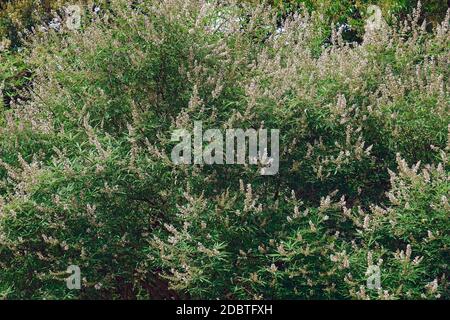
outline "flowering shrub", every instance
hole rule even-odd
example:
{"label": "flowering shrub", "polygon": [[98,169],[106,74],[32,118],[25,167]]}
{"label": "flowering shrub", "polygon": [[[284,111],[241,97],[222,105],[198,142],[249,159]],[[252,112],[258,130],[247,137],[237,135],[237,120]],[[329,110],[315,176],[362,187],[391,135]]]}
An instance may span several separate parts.
{"label": "flowering shrub", "polygon": [[15,47],[20,44],[20,33],[35,27],[37,27],[47,21],[51,20],[52,16],[52,10],[54,15],[57,9],[61,8],[65,1],[61,0],[46,0],[42,1],[26,0],[7,1],[2,2],[0,5],[0,37],[2,41],[8,41],[9,45]]}
{"label": "flowering shrub", "polygon": [[[343,29],[343,38],[348,41],[361,41],[365,31],[365,25],[367,20],[373,18],[378,10],[382,13],[387,22],[392,22],[396,19],[402,19],[415,8],[419,5],[423,7],[423,16],[427,21],[427,29],[437,25],[445,16],[448,7],[447,0],[429,0],[425,1],[413,0],[377,0],[365,1],[343,0],[338,1],[330,0],[269,0],[268,3],[272,5],[278,10],[278,14],[282,17],[290,13],[296,12],[305,8],[311,12],[317,12],[323,17],[319,30],[317,26],[315,31],[319,34],[322,33],[325,40],[329,35],[333,29],[332,25],[342,27]],[[252,0],[245,0],[249,2],[259,2]],[[373,6],[376,6],[375,11]]]}
{"label": "flowering shrub", "polygon": [[[4,124],[1,129],[0,196],[0,296],[7,298],[243,298],[260,299],[307,298],[350,299],[448,298],[449,222],[449,182],[448,167],[449,135],[449,15],[429,34],[421,23],[419,10],[398,25],[366,32],[362,44],[344,42],[341,29],[334,32],[329,43],[318,48],[320,15],[304,13],[289,16],[279,28],[277,12],[263,6],[220,4],[197,0],[145,1],[114,1],[108,14],[90,17],[82,30],[37,31],[31,41],[27,63],[36,67],[33,83],[23,99],[4,112]],[[280,130],[280,170],[275,176],[260,176],[256,166],[174,165],[168,156],[174,145],[170,134],[178,128],[192,129],[194,121],[202,121],[205,128],[275,128]],[[81,267],[82,290],[69,290],[64,282],[68,265]],[[376,265],[380,270],[380,288],[372,289],[366,286],[368,267]]]}

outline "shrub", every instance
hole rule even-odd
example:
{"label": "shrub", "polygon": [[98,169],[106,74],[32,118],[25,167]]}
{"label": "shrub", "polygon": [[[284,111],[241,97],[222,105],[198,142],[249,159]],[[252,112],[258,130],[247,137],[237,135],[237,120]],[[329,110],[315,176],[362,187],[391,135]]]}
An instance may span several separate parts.
{"label": "shrub", "polygon": [[[0,39],[7,39],[11,47],[16,48],[22,45],[22,34],[35,28],[39,28],[49,24],[53,19],[57,19],[61,24],[65,18],[64,6],[77,4],[87,10],[91,9],[93,5],[93,1],[83,0],[72,1],[62,0],[7,0],[0,3]],[[103,5],[103,1],[99,0],[96,5]]]}
{"label": "shrub", "polygon": [[310,12],[315,11],[320,13],[323,17],[323,26],[331,32],[330,24],[340,25],[346,25],[345,38],[350,41],[358,41],[363,38],[365,21],[373,14],[369,7],[374,5],[378,6],[382,12],[384,18],[390,21],[394,16],[403,19],[415,9],[420,4],[423,9],[423,16],[430,25],[437,25],[445,16],[448,6],[446,0],[430,0],[426,1],[408,0],[384,0],[362,1],[354,1],[346,0],[342,1],[322,0],[274,0],[268,2],[278,9],[281,15],[294,12],[300,10],[304,5]]}
{"label": "shrub", "polygon": [[383,283],[387,283],[396,289],[394,297],[407,298],[437,298],[441,297],[448,299],[449,290],[448,285],[448,267],[450,238],[448,232],[448,224],[449,204],[447,199],[449,192],[448,156],[447,152],[442,151],[442,162],[437,165],[420,167],[420,162],[410,168],[403,159],[398,158],[398,173],[391,172],[391,190],[387,193],[389,200],[388,206],[384,208],[375,205],[359,224],[362,229],[360,233],[364,241],[364,247],[369,250],[366,254],[372,254],[372,250],[386,261],[383,273]]}
{"label": "shrub", "polygon": [[[418,11],[399,26],[368,32],[362,44],[346,44],[340,32],[334,32],[330,43],[317,50],[321,19],[316,13],[288,16],[280,29],[277,13],[265,7],[175,0],[161,2],[147,0],[128,5],[126,1],[115,1],[104,15],[90,18],[82,30],[38,31],[32,41],[27,62],[36,67],[33,85],[24,101],[12,103],[0,135],[1,151],[0,294],[7,298],[154,298],[184,296],[195,298],[430,298],[447,297],[448,223],[448,137],[448,17],[430,34],[418,22]],[[202,121],[204,128],[259,128],[280,129],[280,170],[276,176],[260,176],[257,166],[175,166],[168,157],[172,149],[171,133],[178,128],[191,129],[195,120]],[[367,266],[382,258],[382,291],[365,291]],[[81,291],[69,291],[63,283],[68,265],[79,265],[84,283]],[[421,174],[404,163],[430,163]]]}

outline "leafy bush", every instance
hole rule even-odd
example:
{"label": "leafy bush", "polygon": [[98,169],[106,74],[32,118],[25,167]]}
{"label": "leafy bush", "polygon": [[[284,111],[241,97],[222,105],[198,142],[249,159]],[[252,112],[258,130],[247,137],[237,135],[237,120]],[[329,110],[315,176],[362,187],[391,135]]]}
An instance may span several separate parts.
{"label": "leafy bush", "polygon": [[323,17],[323,26],[330,31],[330,24],[341,25],[346,25],[347,27],[344,37],[351,41],[358,41],[363,37],[364,31],[365,20],[369,18],[373,13],[369,7],[375,5],[379,7],[384,17],[389,23],[393,16],[402,19],[412,12],[420,4],[423,9],[424,17],[430,25],[437,25],[445,16],[448,7],[447,0],[429,0],[425,1],[411,0],[383,0],[361,1],[343,0],[339,1],[325,0],[273,0],[268,2],[277,8],[281,15],[297,11],[304,6],[310,11],[315,11],[320,13]]}
{"label": "leafy bush", "polygon": [[[47,25],[54,19],[58,19],[60,24],[65,18],[64,6],[69,5],[79,5],[87,10],[91,9],[94,4],[92,1],[86,0],[69,1],[65,0],[7,0],[0,3],[0,39],[7,40],[11,47],[16,48],[22,44],[22,33]],[[102,0],[99,0],[96,5],[104,4]]]}
{"label": "leafy bush", "polygon": [[40,1],[30,0],[14,0],[0,2],[0,88],[3,94],[3,100],[1,103],[8,109],[12,100],[21,99],[20,92],[25,86],[30,86],[34,67],[25,62],[25,56],[28,54],[27,49],[24,45],[29,34],[31,34],[37,29],[46,29],[51,28],[56,29],[63,28],[67,20],[66,5],[79,5],[82,11],[88,13],[95,7],[107,7],[105,1],[96,1],[96,6],[91,1],[83,0],[78,1],[54,0],[44,0]]}
{"label": "leafy bush", "polygon": [[[322,20],[316,13],[288,16],[280,29],[277,12],[266,7],[179,0],[161,1],[145,0],[128,5],[126,1],[115,1],[105,15],[91,18],[81,30],[38,31],[32,41],[26,63],[35,66],[34,80],[24,100],[10,105],[1,132],[0,295],[6,298],[161,298],[178,297],[203,298],[448,298],[448,190],[449,112],[448,75],[449,16],[429,34],[419,22],[418,10],[405,23],[366,33],[362,44],[346,44],[340,31],[333,33],[330,43],[318,49]],[[203,121],[204,128],[259,128],[280,129],[280,171],[275,176],[260,176],[257,166],[175,166],[168,157],[174,145],[170,135],[176,128],[192,129],[193,121]],[[68,265],[81,266],[83,290],[69,291],[64,282]],[[365,289],[367,268],[374,263],[380,265],[382,291]],[[405,162],[430,164],[409,168]]]}

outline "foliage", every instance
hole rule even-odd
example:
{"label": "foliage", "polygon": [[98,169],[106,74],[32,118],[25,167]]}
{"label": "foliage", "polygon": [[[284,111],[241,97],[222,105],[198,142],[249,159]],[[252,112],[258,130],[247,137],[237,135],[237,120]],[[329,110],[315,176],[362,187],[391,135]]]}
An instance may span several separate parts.
{"label": "foliage", "polygon": [[[332,23],[340,25],[345,24],[350,27],[346,30],[346,36],[348,40],[353,41],[361,39],[364,32],[364,25],[365,21],[371,14],[369,7],[376,4],[382,11],[384,18],[390,20],[393,15],[402,19],[412,12],[418,5],[421,1],[415,0],[343,0],[339,1],[327,0],[272,0],[268,2],[278,8],[281,14],[298,11],[304,6],[309,10],[318,12],[324,16],[324,27],[329,27]],[[445,17],[448,5],[446,0],[427,0],[421,2],[424,13],[423,18],[427,19],[429,23],[435,25]]]}
{"label": "foliage", "polygon": [[[118,0],[102,15],[87,13],[83,30],[37,30],[30,43],[25,63],[34,67],[33,85],[5,112],[0,137],[0,296],[7,298],[168,298],[186,296],[192,298],[252,298],[387,299],[448,298],[449,192],[449,15],[429,33],[421,23],[419,10],[403,22],[365,33],[361,44],[344,42],[342,30],[332,32],[329,43],[323,44],[321,14],[304,12],[285,18],[280,28],[278,11],[262,6],[194,0],[138,1],[131,4]],[[173,145],[171,134],[177,128],[191,129],[197,119],[207,128],[259,128],[280,129],[280,170],[276,176],[260,176],[257,166],[201,165],[174,165],[169,158]],[[68,265],[81,266],[83,290],[67,290],[64,281]],[[382,290],[365,289],[368,267],[374,264],[380,266]]]}

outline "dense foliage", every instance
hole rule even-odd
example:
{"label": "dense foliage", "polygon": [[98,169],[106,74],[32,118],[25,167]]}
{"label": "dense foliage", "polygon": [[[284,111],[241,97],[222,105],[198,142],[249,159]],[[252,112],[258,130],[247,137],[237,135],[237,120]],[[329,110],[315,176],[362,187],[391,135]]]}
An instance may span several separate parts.
{"label": "dense foliage", "polygon": [[[342,23],[347,23],[353,26],[360,33],[364,15],[367,19],[367,9],[372,5],[377,5],[386,15],[393,14],[397,16],[405,16],[418,6],[420,1],[416,0],[374,0],[370,1],[364,0],[343,0],[339,1],[325,0],[272,0],[268,2],[283,12],[287,12],[295,10],[303,5],[312,11],[318,11],[323,14],[327,22]],[[430,23],[437,23],[445,17],[448,2],[445,0],[427,0],[420,3],[423,7],[424,11],[424,16],[428,19]]]}
{"label": "dense foliage", "polygon": [[[342,28],[330,29],[330,38],[325,40],[321,12],[301,10],[280,20],[279,10],[262,6],[194,0],[133,1],[116,0],[100,13],[85,11],[82,30],[35,29],[20,61],[12,52],[2,70],[27,66],[33,69],[33,81],[25,87],[20,100],[12,98],[2,112],[0,139],[0,296],[6,298],[157,298],[342,299],[450,299],[448,283],[450,252],[450,180],[448,162],[450,148],[449,41],[449,13],[430,32],[418,9],[403,20],[363,33],[360,43],[344,41]],[[169,156],[174,145],[170,137],[175,128],[191,129],[197,119],[206,128],[267,128],[280,130],[280,171],[274,176],[260,176],[257,166],[221,165],[174,165]],[[69,290],[65,283],[68,265],[79,265],[82,275],[82,290]],[[382,288],[377,290],[366,288],[368,266],[380,266]]]}

